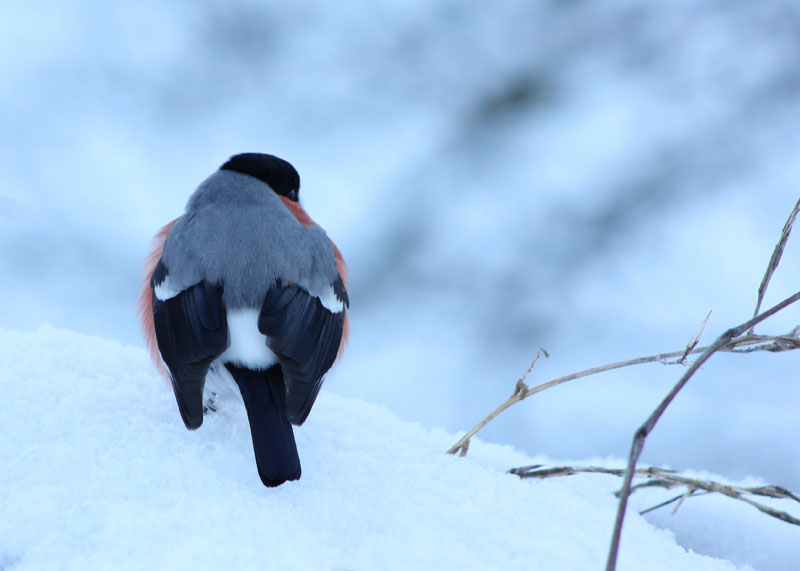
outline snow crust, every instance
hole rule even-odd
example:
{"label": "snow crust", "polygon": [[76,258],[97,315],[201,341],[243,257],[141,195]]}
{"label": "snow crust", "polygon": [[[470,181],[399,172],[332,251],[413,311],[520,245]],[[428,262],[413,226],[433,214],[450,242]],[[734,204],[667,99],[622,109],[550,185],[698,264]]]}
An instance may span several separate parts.
{"label": "snow crust", "polygon": [[[0,331],[0,388],[7,404],[0,418],[0,456],[5,460],[0,475],[0,569],[17,571],[39,569],[439,569],[601,569],[614,513],[613,483],[598,478],[524,482],[504,472],[507,467],[538,461],[508,447],[475,442],[467,458],[455,458],[442,453],[456,436],[399,420],[385,408],[323,391],[307,423],[296,433],[305,473],[299,482],[270,490],[261,486],[255,469],[244,409],[232,407],[208,417],[201,429],[190,433],[183,428],[169,389],[152,370],[142,348],[44,326],[35,332]],[[677,545],[673,533],[658,529],[634,513],[626,523],[620,568],[624,570],[734,570],[734,564],[691,552]]]}

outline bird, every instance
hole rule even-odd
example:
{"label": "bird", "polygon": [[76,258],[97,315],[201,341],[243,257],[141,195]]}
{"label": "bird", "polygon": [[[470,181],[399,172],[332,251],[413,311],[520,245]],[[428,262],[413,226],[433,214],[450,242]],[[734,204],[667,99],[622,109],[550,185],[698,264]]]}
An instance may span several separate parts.
{"label": "bird", "polygon": [[189,198],[183,214],[159,230],[153,240],[153,248],[145,263],[145,274],[138,309],[146,345],[157,368],[171,384],[182,421],[189,430],[197,429],[215,408],[214,397],[226,386],[241,397],[247,413],[258,475],[265,486],[272,487],[301,478],[301,465],[292,427],[305,423],[327,372],[342,355],[349,333],[348,316],[347,267],[340,251],[324,231],[309,216],[299,202],[300,176],[290,162],[269,154],[249,152],[234,155],[198,186]]}

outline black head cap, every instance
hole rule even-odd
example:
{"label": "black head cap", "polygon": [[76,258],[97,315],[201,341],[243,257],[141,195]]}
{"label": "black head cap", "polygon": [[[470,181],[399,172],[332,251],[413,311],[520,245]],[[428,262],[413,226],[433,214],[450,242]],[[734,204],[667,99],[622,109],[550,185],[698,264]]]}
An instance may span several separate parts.
{"label": "black head cap", "polygon": [[253,153],[236,154],[220,167],[220,170],[234,171],[254,177],[268,184],[278,195],[286,197],[293,201],[297,202],[300,183],[299,176],[295,169],[289,162],[269,154]]}

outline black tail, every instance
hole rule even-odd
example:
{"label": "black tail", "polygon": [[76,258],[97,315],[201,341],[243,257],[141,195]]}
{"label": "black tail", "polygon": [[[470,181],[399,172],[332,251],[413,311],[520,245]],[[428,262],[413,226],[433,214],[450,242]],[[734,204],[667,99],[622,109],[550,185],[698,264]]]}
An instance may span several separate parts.
{"label": "black tail", "polygon": [[244,401],[248,415],[256,461],[260,477],[265,486],[272,487],[278,486],[288,480],[298,480],[301,475],[301,467],[291,424],[287,420],[285,410],[285,389],[282,372],[279,365],[275,365],[265,371],[257,371],[226,364],[227,368],[238,385]]}

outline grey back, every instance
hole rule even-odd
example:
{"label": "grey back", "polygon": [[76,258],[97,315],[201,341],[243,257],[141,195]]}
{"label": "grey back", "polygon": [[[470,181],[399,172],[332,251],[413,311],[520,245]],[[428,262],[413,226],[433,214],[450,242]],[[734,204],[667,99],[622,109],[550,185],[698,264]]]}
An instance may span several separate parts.
{"label": "grey back", "polygon": [[203,280],[223,287],[223,301],[229,309],[260,308],[267,290],[278,281],[295,283],[315,296],[324,295],[338,276],[332,244],[323,229],[316,225],[308,227],[302,226],[279,197],[263,182],[251,176],[232,171],[221,170],[214,173],[199,185],[188,201],[185,213],[175,224],[166,239],[162,259],[167,268],[172,288],[183,290]]}

